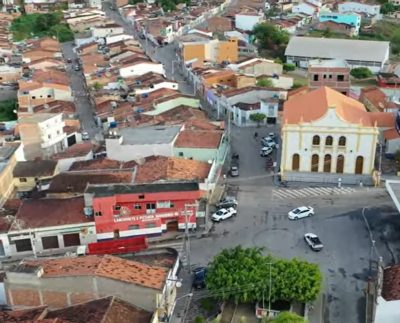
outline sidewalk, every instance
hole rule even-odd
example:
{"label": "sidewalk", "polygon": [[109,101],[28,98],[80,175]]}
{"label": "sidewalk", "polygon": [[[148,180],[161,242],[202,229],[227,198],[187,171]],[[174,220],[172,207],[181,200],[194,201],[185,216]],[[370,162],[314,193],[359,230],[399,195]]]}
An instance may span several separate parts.
{"label": "sidewalk", "polygon": [[317,299],[311,304],[308,306],[306,306],[305,313],[305,318],[307,319],[309,323],[324,323],[324,312],[325,298],[325,294],[321,293]]}

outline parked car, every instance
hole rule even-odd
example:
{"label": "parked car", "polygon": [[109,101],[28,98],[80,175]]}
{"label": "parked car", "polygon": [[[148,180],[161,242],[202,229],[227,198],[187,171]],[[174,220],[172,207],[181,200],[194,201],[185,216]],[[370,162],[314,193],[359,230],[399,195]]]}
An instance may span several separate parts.
{"label": "parked car", "polygon": [[262,147],[260,151],[260,156],[265,157],[266,157],[272,153],[273,152],[273,148],[269,147]]}
{"label": "parked car", "polygon": [[86,140],[84,141],[89,140],[90,140],[90,138],[89,133],[85,131],[86,132],[82,132],[82,140]]}
{"label": "parked car", "polygon": [[232,207],[226,209],[224,208],[222,208],[215,212],[211,217],[211,218],[213,221],[218,222],[225,220],[237,214],[237,211]]}
{"label": "parked car", "polygon": [[271,132],[272,133],[269,133],[267,137],[273,140],[277,139],[276,138],[276,134]]}
{"label": "parked car", "polygon": [[232,177],[236,177],[239,176],[239,167],[236,165],[232,165],[234,166],[231,166],[230,170],[230,174]]}
{"label": "parked car", "polygon": [[216,206],[218,209],[223,208],[229,208],[231,207],[236,208],[238,204],[237,200],[232,196],[226,196],[225,198],[220,200],[219,203],[216,204]]}
{"label": "parked car", "polygon": [[288,213],[288,218],[291,220],[296,220],[301,218],[308,217],[314,215],[314,209],[310,206],[302,206],[293,210]]}
{"label": "parked car", "polygon": [[313,233],[307,233],[304,235],[304,239],[309,246],[313,251],[317,251],[317,252],[323,249],[323,245],[321,241],[317,235]]}
{"label": "parked car", "polygon": [[80,71],[81,69],[79,65],[75,65],[74,68],[75,71]]}
{"label": "parked car", "polygon": [[205,283],[207,272],[207,268],[205,267],[199,267],[193,270],[193,275],[192,286],[193,288],[202,289],[206,287],[206,283]]}
{"label": "parked car", "polygon": [[268,137],[265,137],[261,139],[261,142],[262,146],[266,147],[275,148],[276,144],[274,140]]}
{"label": "parked car", "polygon": [[72,63],[72,59],[70,58],[68,58],[67,61],[67,63]]}
{"label": "parked car", "polygon": [[232,156],[232,160],[234,160],[238,162],[239,160],[239,154],[237,153],[233,153]]}

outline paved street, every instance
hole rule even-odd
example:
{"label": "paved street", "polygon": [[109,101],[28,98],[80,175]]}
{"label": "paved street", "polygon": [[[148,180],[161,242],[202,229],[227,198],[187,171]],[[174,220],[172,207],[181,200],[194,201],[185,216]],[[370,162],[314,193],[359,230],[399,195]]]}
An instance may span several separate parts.
{"label": "paved street", "polygon": [[19,90],[6,86],[0,86],[0,101],[3,101],[12,99],[16,99],[17,97],[17,91]]}
{"label": "paved street", "polygon": [[179,83],[179,89],[183,94],[192,95],[194,94],[193,86],[187,82],[177,61],[178,58],[176,54],[177,45],[175,42],[163,47],[156,46],[150,42],[136,37],[132,25],[123,20],[119,12],[111,9],[111,2],[103,2],[103,8],[108,17],[124,27],[125,33],[135,36],[136,40],[139,41],[146,54],[155,61],[162,63],[166,72],[166,77]]}
{"label": "paved street", "polygon": [[76,65],[75,61],[78,57],[76,53],[73,51],[73,47],[75,46],[73,42],[66,42],[62,44],[62,49],[65,60],[69,58],[75,63],[71,64],[66,63],[67,72],[69,76],[70,80],[70,84],[74,98],[74,100],[83,130],[88,132],[92,139],[95,135],[95,134],[100,132],[100,129],[96,127],[94,119],[94,111],[93,106],[90,100],[86,87],[86,83],[83,75],[81,71],[75,71],[72,67]]}
{"label": "paved street", "polygon": [[[363,289],[369,274],[369,261],[371,250],[371,240],[362,213],[363,208],[369,206],[365,211],[365,216],[371,228],[371,233],[376,241],[376,249],[387,265],[392,263],[397,250],[393,245],[400,246],[400,236],[399,231],[390,230],[396,220],[398,224],[394,228],[400,228],[400,221],[389,197],[383,188],[378,189],[353,187],[344,187],[340,190],[334,187],[323,187],[299,185],[282,188],[273,186],[271,177],[264,167],[265,159],[259,156],[259,141],[252,138],[255,130],[262,136],[273,130],[272,128],[244,129],[232,128],[233,150],[240,154],[240,179],[228,179],[228,187],[233,193],[237,193],[239,204],[237,217],[215,225],[210,237],[199,239],[193,239],[191,243],[192,267],[206,264],[224,248],[232,247],[239,244],[247,247],[256,246],[265,248],[265,254],[270,253],[279,257],[299,257],[319,264],[324,275],[324,307],[322,313],[324,323],[362,323],[364,318],[364,306]],[[300,205],[312,205],[317,213],[314,217],[293,221],[287,219],[288,211]],[[304,243],[303,235],[309,231],[319,235],[326,247],[319,253],[315,253]],[[318,313],[310,313],[310,323],[321,323],[322,319]],[[390,225],[386,225],[384,220],[376,219],[390,219]],[[378,259],[374,250],[373,259]]]}

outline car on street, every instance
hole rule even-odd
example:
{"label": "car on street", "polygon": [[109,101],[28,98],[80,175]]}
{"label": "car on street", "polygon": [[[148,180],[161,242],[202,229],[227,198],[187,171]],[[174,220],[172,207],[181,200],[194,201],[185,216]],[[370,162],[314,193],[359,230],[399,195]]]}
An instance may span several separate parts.
{"label": "car on street", "polygon": [[238,177],[239,175],[239,167],[237,165],[233,165],[232,167],[231,165],[230,171],[230,175],[233,177]]}
{"label": "car on street", "polygon": [[206,283],[207,269],[206,267],[198,267],[193,270],[193,274],[192,287],[198,289],[202,289],[206,287]]}
{"label": "car on street", "polygon": [[265,157],[266,157],[272,153],[273,152],[273,148],[269,147],[262,147],[260,151],[260,156]]}
{"label": "car on street", "polygon": [[232,207],[228,208],[222,208],[217,211],[213,214],[212,213],[211,219],[215,222],[219,222],[228,219],[237,214],[237,211]]}
{"label": "car on street", "polygon": [[304,236],[304,240],[313,251],[319,251],[323,249],[323,245],[321,241],[317,235],[313,233],[306,233]]}
{"label": "car on street", "polygon": [[79,65],[75,65],[74,68],[75,71],[80,71],[81,69]]}
{"label": "car on street", "polygon": [[225,208],[229,208],[231,207],[236,208],[238,204],[238,203],[235,197],[231,196],[226,196],[226,197],[220,200],[216,205],[216,206],[218,209]]}
{"label": "car on street", "polygon": [[67,63],[72,63],[72,59],[70,58],[68,58],[67,61]]}
{"label": "car on street", "polygon": [[301,218],[308,217],[314,215],[314,209],[310,206],[302,206],[292,210],[288,213],[288,218],[291,220],[296,220]]}
{"label": "car on street", "polygon": [[274,140],[268,137],[265,137],[261,139],[261,145],[265,147],[275,148],[276,144]]}
{"label": "car on street", "polygon": [[269,133],[267,137],[273,140],[277,139],[276,138],[276,134],[272,132],[270,133]]}

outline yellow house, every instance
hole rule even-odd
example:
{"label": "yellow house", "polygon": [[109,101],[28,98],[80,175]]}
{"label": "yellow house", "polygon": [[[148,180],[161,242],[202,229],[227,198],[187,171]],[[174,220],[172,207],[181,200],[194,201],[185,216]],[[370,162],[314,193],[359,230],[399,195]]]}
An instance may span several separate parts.
{"label": "yellow house", "polygon": [[14,190],[13,175],[13,171],[17,163],[17,156],[19,151],[22,155],[21,150],[22,152],[22,147],[20,143],[11,143],[0,147],[0,205],[9,198],[12,194]]}
{"label": "yellow house", "polygon": [[37,160],[31,161],[18,162],[15,167],[13,171],[14,185],[18,192],[27,192],[32,191],[35,187],[39,190],[42,190],[45,186],[49,185],[52,178],[59,173],[58,162],[51,160]]}

